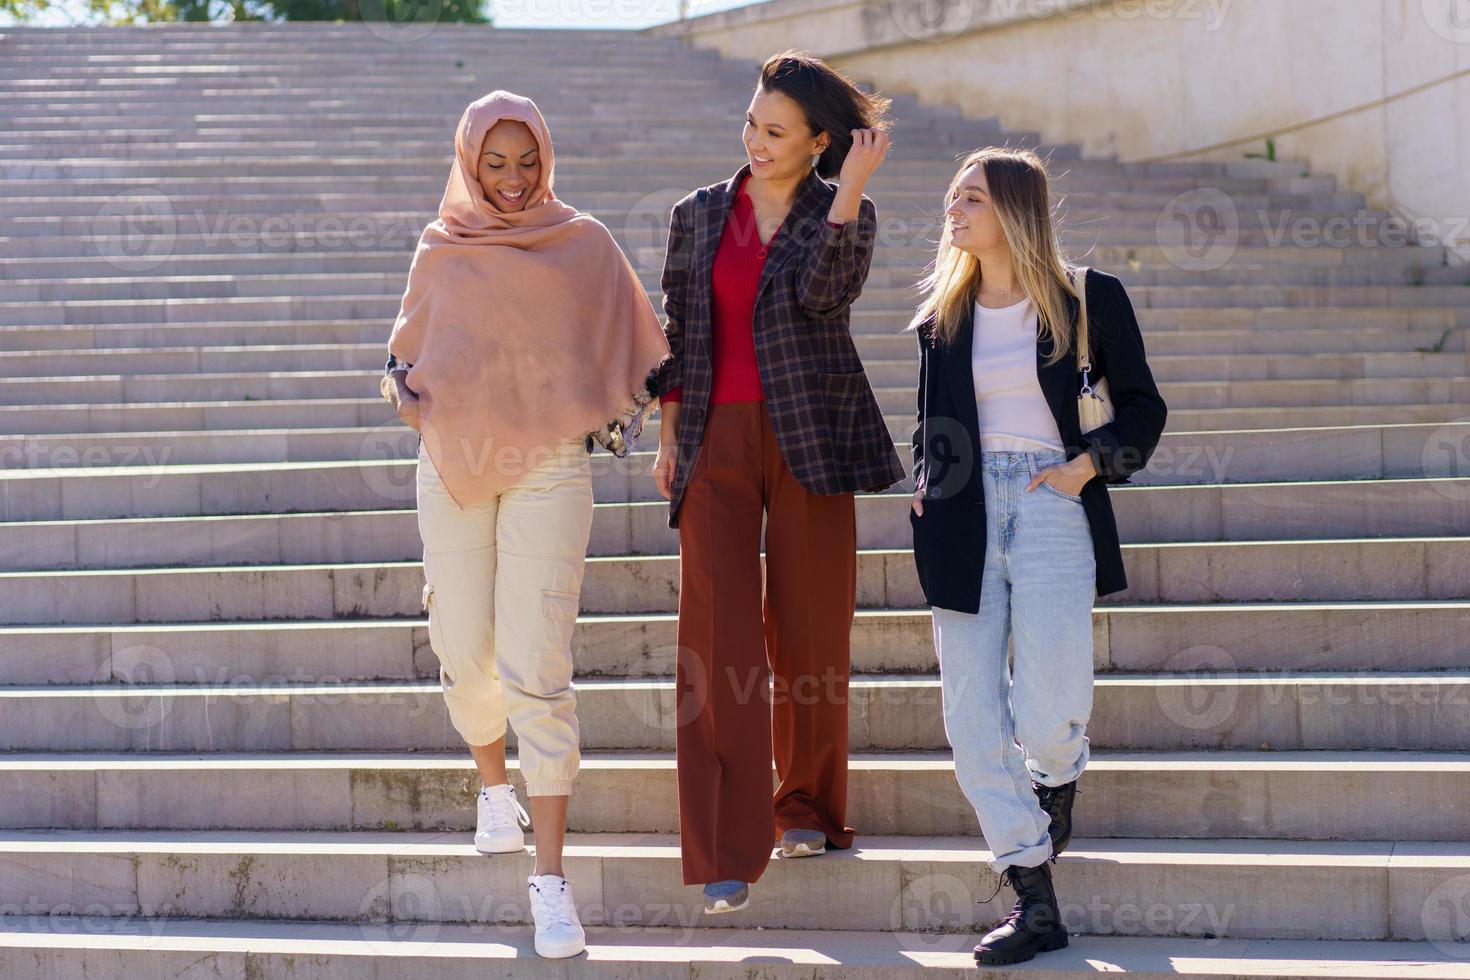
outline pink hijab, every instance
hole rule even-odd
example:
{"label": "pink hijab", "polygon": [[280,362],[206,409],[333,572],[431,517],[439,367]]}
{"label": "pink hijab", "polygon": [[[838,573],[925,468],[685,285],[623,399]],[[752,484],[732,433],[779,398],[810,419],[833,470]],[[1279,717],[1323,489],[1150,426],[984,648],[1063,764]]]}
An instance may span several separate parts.
{"label": "pink hijab", "polygon": [[[548,127],[533,101],[498,89],[466,107],[455,134],[456,157],[435,221],[424,228],[411,264],[407,286],[387,347],[398,360],[413,364],[404,381],[419,396],[413,421],[400,405],[400,416],[417,428],[448,492],[461,507],[486,501],[517,482],[562,444],[629,411],[649,372],[670,353],[660,323],[631,265],[602,222],[561,202],[553,193],[554,156]],[[477,176],[483,140],[501,119],[519,120],[529,127],[540,147],[541,177],[521,212],[500,212],[487,201]]]}

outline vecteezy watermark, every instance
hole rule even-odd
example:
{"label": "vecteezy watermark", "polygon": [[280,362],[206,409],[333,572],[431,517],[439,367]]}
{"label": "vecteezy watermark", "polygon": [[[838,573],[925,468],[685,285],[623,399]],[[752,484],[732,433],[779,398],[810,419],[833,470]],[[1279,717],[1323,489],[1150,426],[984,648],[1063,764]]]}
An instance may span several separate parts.
{"label": "vecteezy watermark", "polygon": [[899,0],[883,4],[863,4],[865,18],[871,20],[884,17],[905,36],[914,40],[932,43],[948,40],[965,32],[994,10],[1010,6],[1019,8],[1023,0]]}
{"label": "vecteezy watermark", "polygon": [[1275,213],[1263,207],[1255,212],[1267,246],[1280,246],[1347,248],[1357,247],[1403,248],[1456,243],[1465,239],[1470,219],[1464,216],[1421,216],[1408,219],[1395,214],[1361,210],[1346,214],[1336,214],[1325,217],[1313,214],[1298,214],[1289,209],[1282,209]]}
{"label": "vecteezy watermark", "polygon": [[442,19],[442,0],[361,0],[359,10],[362,22],[372,34],[381,39],[393,43],[410,43],[427,37]]}
{"label": "vecteezy watermark", "polygon": [[[983,933],[996,926],[1012,899],[1006,887],[980,884],[981,873],[972,878],[949,870],[906,876],[889,910],[889,929],[929,936],[933,946],[945,947],[944,933]],[[1069,932],[1098,935],[1168,936],[1191,935],[1217,941],[1226,936],[1237,909],[1234,903],[1192,902],[1142,902],[1097,895],[1078,897],[1065,888],[1065,870],[1058,871],[1058,904],[1062,924]]]}
{"label": "vecteezy watermark", "polygon": [[360,475],[364,485],[371,494],[383,502],[395,506],[413,505],[416,498],[417,466],[416,462],[420,441],[419,433],[395,418],[365,429],[361,437],[355,458],[360,464]]}
{"label": "vecteezy watermark", "polygon": [[571,26],[617,23],[640,23],[651,20],[667,10],[667,0],[496,0],[494,8],[497,19],[507,24],[532,23],[554,23]]}
{"label": "vecteezy watermark", "polygon": [[209,211],[198,208],[180,211],[169,196],[150,188],[118,194],[106,200],[93,217],[91,234],[98,256],[123,272],[149,272],[176,254],[181,235],[197,241],[200,251],[275,252],[406,249],[414,244],[422,232],[421,215],[408,213],[352,214],[299,210],[276,213],[241,213],[225,208]]}
{"label": "vecteezy watermark", "polygon": [[425,874],[405,872],[381,880],[365,894],[359,906],[359,931],[369,948],[378,953],[421,954],[428,952],[438,938],[441,929],[442,909],[439,892],[432,878]]}
{"label": "vecteezy watermark", "polygon": [[1230,195],[1219,189],[1206,187],[1187,191],[1172,198],[1161,211],[1156,222],[1156,240],[1170,264],[1181,270],[1196,272],[1217,270],[1224,267],[1234,255],[1240,242],[1240,221],[1238,209]]}
{"label": "vecteezy watermark", "polygon": [[126,688],[174,684],[177,680],[176,666],[172,658],[160,648],[144,644],[136,644],[114,652],[100,664],[93,678],[93,684],[104,685],[121,683],[127,686],[112,690],[96,691],[90,702],[107,721],[118,728],[129,731],[145,730],[159,726],[168,719],[176,700],[158,693],[130,692]]}
{"label": "vecteezy watermark", "polygon": [[182,720],[171,716],[183,697],[201,699],[206,711],[222,712],[278,711],[287,700],[292,711],[301,712],[310,707],[346,704],[388,712],[394,724],[417,720],[443,708],[437,683],[412,681],[386,683],[358,681],[335,674],[310,674],[299,666],[289,673],[268,674],[232,673],[224,666],[210,670],[196,664],[191,671],[180,670],[173,657],[157,647],[138,643],[115,652],[94,673],[90,702],[108,723],[126,731],[147,733],[147,744],[183,738],[185,744],[209,722],[187,712]]}
{"label": "vecteezy watermark", "polygon": [[1437,426],[1428,434],[1421,452],[1420,462],[1422,475],[1433,480],[1432,485],[1437,492],[1455,501],[1470,500],[1470,416],[1463,416]]}
{"label": "vecteezy watermark", "polygon": [[[457,885],[441,884],[430,871],[404,870],[392,872],[367,891],[360,902],[357,920],[360,933],[374,950],[423,953],[441,938],[444,923],[455,923],[455,934],[481,940],[499,935],[507,942],[523,942],[532,919],[528,891],[520,884],[512,894],[460,890]],[[578,916],[582,922],[614,933],[646,935],[649,929],[670,929],[675,944],[692,942],[703,913],[697,903],[669,901],[615,902],[577,900]],[[466,864],[480,859],[465,858]]]}
{"label": "vecteezy watermark", "polygon": [[145,272],[156,268],[172,256],[177,235],[178,222],[171,199],[160,191],[149,187],[117,194],[106,200],[93,217],[92,232],[97,254],[122,272]]}
{"label": "vecteezy watermark", "polygon": [[1137,470],[1142,462],[1146,464],[1141,473],[1150,483],[1167,482],[1192,484],[1225,482],[1227,474],[1236,452],[1235,447],[1227,445],[1222,452],[1209,433],[1199,433],[1207,442],[1191,445],[1184,441],[1185,433],[1166,437],[1145,460],[1137,450],[1125,446],[1113,456],[1113,462]]}
{"label": "vecteezy watermark", "polygon": [[122,443],[77,446],[69,445],[47,445],[44,434],[24,444],[0,446],[0,469],[68,468],[87,467],[90,477],[105,475],[135,475],[146,472],[150,481],[147,486],[156,486],[163,473],[158,470],[144,470],[143,467],[161,467],[169,462],[173,447],[168,445],[158,448],[148,445],[129,445]]}
{"label": "vecteezy watermark", "polygon": [[1287,676],[1283,678],[1284,683],[1266,686],[1263,691],[1263,703],[1270,705],[1281,703],[1289,693],[1294,704],[1302,706],[1381,708],[1400,708],[1407,707],[1428,708],[1447,717],[1454,715],[1465,717],[1470,704],[1470,686],[1453,680],[1424,680],[1418,681],[1378,680],[1370,674],[1360,678],[1330,681],[1300,681]]}
{"label": "vecteezy watermark", "polygon": [[[699,242],[708,238],[714,231],[698,223],[710,220],[703,210],[696,209],[689,217],[695,224],[679,227],[679,235],[674,235],[675,205],[690,193],[691,188],[667,186],[643,195],[629,207],[623,217],[621,229],[614,226],[610,230],[621,231],[621,245],[636,269],[643,272],[659,271],[671,275],[687,272],[693,267]],[[908,214],[881,213],[870,227],[859,226],[855,234],[858,243],[876,248],[936,250],[945,222],[943,206],[933,208],[914,206]],[[779,235],[809,246],[824,232],[827,219],[823,215],[780,228]],[[733,225],[729,228],[739,242],[745,243],[758,234],[755,223],[743,226]],[[935,196],[942,197],[943,187],[936,187]]]}
{"label": "vecteezy watermark", "polygon": [[1433,32],[1444,39],[1457,44],[1470,43],[1470,0],[1420,0],[1420,8],[1425,21]]}
{"label": "vecteezy watermark", "polygon": [[[23,924],[31,935],[101,936],[105,937],[138,936],[155,939],[165,932],[171,921],[166,915],[142,915],[136,903],[129,902],[62,902],[48,901],[35,894],[19,900],[0,903],[0,919],[11,925]],[[141,948],[148,949],[154,948],[155,943],[145,942]],[[130,944],[130,948],[140,948],[135,944]]]}
{"label": "vecteezy watermark", "polygon": [[1069,932],[1098,935],[1189,936],[1218,941],[1228,937],[1230,924],[1238,910],[1235,902],[1148,902],[1119,899],[1095,894],[1084,899],[1066,898],[1059,902],[1062,922]]}
{"label": "vecteezy watermark", "polygon": [[[907,878],[898,894],[890,905],[888,931],[910,933],[911,937],[935,948],[948,948],[955,942],[955,933],[972,933],[977,925],[977,906],[980,902],[975,890],[967,880],[954,873],[936,872]],[[966,945],[973,945],[973,939],[966,939]]]}
{"label": "vecteezy watermark", "polygon": [[1239,685],[1228,682],[1227,676],[1239,669],[1236,660],[1223,648],[1209,645],[1197,645],[1178,652],[1166,660],[1162,667],[1165,683],[1156,684],[1155,694],[1160,710],[1167,719],[1182,728],[1194,731],[1222,729],[1234,717],[1239,699]]}
{"label": "vecteezy watermark", "polygon": [[[613,903],[577,900],[578,918],[584,923],[610,932],[627,935],[646,934],[649,929],[679,930],[681,934],[673,938],[678,945],[691,941],[703,915],[702,909],[693,903],[654,901]],[[454,921],[467,923],[470,935],[478,935],[498,929],[522,926],[531,922],[528,899],[515,898],[479,893],[473,896],[461,894],[457,901],[446,902],[446,910]]]}
{"label": "vecteezy watermark", "polygon": [[1233,0],[1117,0],[1103,4],[1095,0],[892,0],[887,3],[865,5],[865,19],[871,22],[882,16],[905,36],[914,40],[932,43],[948,40],[986,23],[997,24],[1026,19],[1064,18],[1127,21],[1146,19],[1200,21],[1207,32],[1221,28]]}
{"label": "vecteezy watermark", "polygon": [[658,271],[668,265],[673,272],[689,268],[693,253],[693,237],[688,237],[676,255],[668,251],[671,215],[674,205],[689,193],[689,189],[681,187],[663,187],[641,197],[630,207],[623,220],[623,248],[635,269],[643,271]]}
{"label": "vecteezy watermark", "polygon": [[1470,959],[1470,874],[1459,874],[1442,881],[1428,893],[1421,908],[1421,922],[1424,938],[1446,957],[1454,959]]}

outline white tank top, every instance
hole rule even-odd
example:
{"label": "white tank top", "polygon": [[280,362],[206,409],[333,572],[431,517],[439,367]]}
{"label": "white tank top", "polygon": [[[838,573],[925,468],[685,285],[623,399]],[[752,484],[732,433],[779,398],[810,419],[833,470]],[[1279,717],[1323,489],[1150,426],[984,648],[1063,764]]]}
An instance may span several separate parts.
{"label": "white tank top", "polygon": [[972,357],[972,373],[976,395],[982,451],[1010,451],[1033,452],[1043,449],[1063,450],[1060,434],[1040,387],[1036,371],[1037,315],[1029,299],[1005,308],[989,309],[975,303]]}

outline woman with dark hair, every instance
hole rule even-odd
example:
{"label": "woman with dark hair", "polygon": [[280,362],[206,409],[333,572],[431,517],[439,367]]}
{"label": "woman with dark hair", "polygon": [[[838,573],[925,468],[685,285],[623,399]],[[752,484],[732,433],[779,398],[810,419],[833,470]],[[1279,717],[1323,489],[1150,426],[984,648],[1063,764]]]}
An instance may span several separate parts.
{"label": "woman with dark hair", "polygon": [[[918,330],[921,359],[917,426],[913,434],[915,488],[910,515],[919,580],[932,612],[946,729],[960,786],[976,812],[995,870],[1017,895],[1015,907],[974,948],[979,964],[1013,964],[1068,945],[1049,869],[1071,838],[1071,812],[1077,781],[1090,759],[1085,730],[1093,704],[1092,611],[1095,597],[1127,588],[1119,540],[1107,488],[1145,467],[1161,436],[1168,412],[1153,379],[1132,305],[1117,277],[1068,266],[1053,232],[1048,175],[1033,152],[989,147],[968,156],[948,187],[944,229],[922,303],[909,328]],[[1102,390],[1111,398],[1111,415],[1097,404]],[[1014,677],[1007,662],[1013,640]]]}
{"label": "woman with dark hair", "polygon": [[[876,232],[875,207],[862,190],[887,153],[886,99],[868,95],[814,57],[784,51],[765,62],[744,120],[745,162],[731,179],[693,191],[674,206],[662,284],[671,356],[656,380],[664,411],[653,475],[670,504],[669,526],[679,529],[681,560],[677,666],[677,763],[684,882],[704,885],[706,913],[740,909],[779,841],[784,857],[804,857],[852,844],[846,813],[850,633],[856,601],[855,490],[884,491],[904,472],[849,332],[849,311],[867,278]],[[765,520],[764,596],[761,557],[763,513]],[[772,749],[779,785],[772,796]],[[768,674],[774,672],[774,694],[767,698]]]}

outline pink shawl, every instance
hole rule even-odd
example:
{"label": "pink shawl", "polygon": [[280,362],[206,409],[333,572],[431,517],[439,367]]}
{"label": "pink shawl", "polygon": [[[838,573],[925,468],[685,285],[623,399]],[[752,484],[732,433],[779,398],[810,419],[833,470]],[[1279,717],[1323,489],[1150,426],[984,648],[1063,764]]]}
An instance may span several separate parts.
{"label": "pink shawl", "polygon": [[[533,101],[498,89],[467,106],[456,131],[454,161],[436,220],[424,228],[411,264],[407,285],[387,347],[398,360],[413,364],[404,381],[420,397],[412,406],[400,405],[400,417],[417,428],[447,490],[461,507],[483,502],[518,482],[560,445],[629,411],[649,372],[670,353],[660,323],[631,265],[601,221],[558,200],[553,193],[554,150],[546,123]],[[500,119],[520,120],[530,128],[540,146],[541,178],[522,212],[503,213],[488,203],[478,179],[478,162],[486,133]]]}

